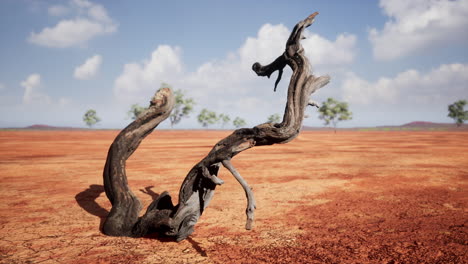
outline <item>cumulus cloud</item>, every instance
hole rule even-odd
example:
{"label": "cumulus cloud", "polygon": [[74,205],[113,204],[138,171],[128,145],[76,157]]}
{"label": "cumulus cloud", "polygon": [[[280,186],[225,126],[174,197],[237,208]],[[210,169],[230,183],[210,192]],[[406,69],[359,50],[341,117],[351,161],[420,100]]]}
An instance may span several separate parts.
{"label": "cumulus cloud", "polygon": [[[256,115],[261,122],[266,121],[267,115],[277,112],[284,107],[284,97],[281,92],[273,93],[274,80],[268,80],[258,77],[251,69],[252,64],[257,61],[263,64],[270,63],[284,51],[286,41],[289,36],[290,32],[284,25],[277,25],[265,24],[260,28],[256,37],[249,37],[236,52],[231,52],[224,59],[208,61],[199,66],[196,70],[188,72],[184,70],[180,48],[163,45],[157,47],[153,52],[148,60],[126,64],[120,76],[115,80],[114,95],[118,100],[131,104],[145,100],[164,82],[170,83],[175,89],[184,89],[190,97],[194,97],[198,104],[216,111],[245,117]],[[306,31],[306,39],[302,43],[313,65],[337,66],[350,63],[354,60],[356,37],[353,35],[341,34],[334,40],[330,40],[315,34]],[[286,69],[282,84],[286,87],[290,73]]]}
{"label": "cumulus cloud", "polygon": [[102,6],[86,0],[74,0],[70,2],[69,7],[59,6],[52,6],[49,10],[49,14],[54,15],[63,15],[65,11],[71,10],[77,16],[73,18],[61,20],[54,27],[47,27],[38,32],[39,33],[33,32],[29,35],[28,41],[35,44],[43,46],[61,48],[84,45],[93,38],[98,36],[112,33],[117,30],[117,23],[112,20],[108,15],[106,9]]}
{"label": "cumulus cloud", "polygon": [[30,75],[23,81],[19,84],[24,88],[23,99],[23,106],[49,106],[53,108],[58,107],[56,106],[63,107],[69,105],[72,101],[68,98],[62,97],[57,100],[53,100],[50,96],[40,91],[42,85],[41,74],[35,73]]}
{"label": "cumulus cloud", "polygon": [[92,57],[87,59],[84,64],[81,65],[76,68],[75,67],[74,76],[77,79],[84,80],[88,80],[94,77],[97,73],[99,69],[102,62],[102,56],[100,55],[95,55]]}
{"label": "cumulus cloud", "polygon": [[23,103],[26,104],[50,104],[51,100],[50,97],[44,94],[39,91],[38,90],[41,84],[41,77],[39,74],[35,73],[30,75],[27,78],[19,84],[25,89],[23,97]]}
{"label": "cumulus cloud", "polygon": [[70,12],[70,8],[66,6],[60,5],[53,5],[55,6],[50,6],[48,9],[48,14],[52,16],[62,16],[66,15]]}
{"label": "cumulus cloud", "polygon": [[346,101],[356,104],[379,104],[386,103],[392,105],[445,105],[461,98],[468,98],[468,64],[444,64],[426,73],[422,73],[416,70],[409,70],[399,73],[393,78],[389,78],[383,77],[374,82],[370,82],[359,77],[353,73],[349,73],[342,85],[343,96]]}
{"label": "cumulus cloud", "polygon": [[384,12],[390,19],[385,24],[382,30],[374,28],[369,29],[369,39],[373,46],[373,53],[375,58],[381,60],[391,60],[430,48],[450,42],[468,43],[468,36],[465,31],[468,26],[468,0],[415,0],[411,1],[403,0],[381,0],[380,5]]}
{"label": "cumulus cloud", "polygon": [[306,38],[303,42],[304,49],[306,54],[314,65],[338,65],[349,64],[353,62],[356,54],[355,48],[356,44],[356,36],[351,34],[341,34],[336,37],[335,41],[331,41],[317,34],[313,34],[306,32],[305,36]]}
{"label": "cumulus cloud", "polygon": [[[303,35],[307,38],[301,42],[305,50],[306,54],[314,65],[335,65],[348,64],[354,61],[355,53],[356,36],[349,34],[339,34],[334,41],[330,40],[306,30]],[[253,61],[266,62],[271,62],[280,54],[284,51],[286,41],[289,36],[290,32],[288,28],[281,24],[277,25],[265,24],[260,29],[256,37],[249,37],[238,51],[242,62],[251,65]]]}
{"label": "cumulus cloud", "polygon": [[259,30],[256,37],[248,37],[244,43],[238,51],[238,55],[242,64],[249,67],[253,64],[254,61],[257,61],[263,64],[269,63],[273,60],[284,51],[285,44],[290,32],[285,26],[281,24],[277,25],[265,24]]}
{"label": "cumulus cloud", "polygon": [[[164,45],[159,46],[152,54],[150,59],[140,63],[136,62],[126,64],[122,74],[116,79],[114,90],[117,97],[125,98],[132,93],[137,93],[149,88],[153,89],[163,82],[182,82],[188,86],[200,87],[204,92],[222,87],[224,91],[230,86],[259,78],[251,71],[251,65],[257,61],[265,64],[271,62],[284,51],[285,44],[290,32],[284,25],[277,25],[265,24],[260,28],[256,37],[249,37],[237,51],[228,55],[225,59],[211,61],[204,63],[192,72],[183,72],[181,48]],[[354,60],[356,39],[355,35],[340,34],[333,42],[316,34],[312,34],[307,31],[305,33],[307,39],[302,42],[306,52],[306,56],[309,56],[314,65],[341,65],[350,63]],[[236,87],[233,91],[240,91]]]}
{"label": "cumulus cloud", "polygon": [[173,83],[182,78],[182,72],[181,49],[178,47],[173,47],[166,45],[160,45],[156,50],[152,52],[150,59],[140,62],[136,62],[125,64],[123,72],[115,81],[114,88],[114,93],[119,100],[138,100],[142,95],[155,90],[163,82]]}

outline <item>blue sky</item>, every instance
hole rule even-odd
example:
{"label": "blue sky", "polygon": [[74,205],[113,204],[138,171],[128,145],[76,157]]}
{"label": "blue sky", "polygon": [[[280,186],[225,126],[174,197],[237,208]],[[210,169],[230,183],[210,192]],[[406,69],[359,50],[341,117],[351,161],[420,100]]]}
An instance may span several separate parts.
{"label": "blue sky", "polygon": [[[444,1],[427,0],[337,1],[93,1],[84,0],[51,1],[1,0],[0,5],[0,31],[2,35],[0,46],[0,127],[20,127],[35,124],[83,127],[82,116],[87,109],[94,108],[102,119],[97,128],[122,128],[130,121],[125,114],[133,103],[145,104],[162,82],[171,84],[174,89],[181,89],[198,102],[190,118],[184,120],[175,128],[200,128],[195,117],[202,108],[246,119],[249,127],[266,121],[269,115],[283,112],[289,71],[285,73],[277,92],[273,93],[274,79],[256,77],[250,68],[254,62],[269,63],[283,52],[285,41],[294,24],[316,11],[321,12],[315,22],[308,30],[303,45],[316,75],[331,75],[331,83],[312,95],[315,101],[321,102],[331,97],[348,102],[354,118],[338,125],[346,127],[388,125],[398,125],[413,121],[452,122],[447,116],[447,105],[459,99],[468,99],[468,0]],[[322,126],[315,109],[309,109],[305,125]],[[166,129],[170,125],[165,122],[161,126]]]}

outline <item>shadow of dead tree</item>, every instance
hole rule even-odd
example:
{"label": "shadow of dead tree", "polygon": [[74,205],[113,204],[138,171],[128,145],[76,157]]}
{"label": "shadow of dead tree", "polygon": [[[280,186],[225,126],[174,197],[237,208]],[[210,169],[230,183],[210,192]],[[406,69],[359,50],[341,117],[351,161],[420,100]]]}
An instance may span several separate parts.
{"label": "shadow of dead tree", "polygon": [[109,211],[104,208],[97,203],[96,200],[100,195],[100,194],[104,192],[104,186],[102,185],[92,184],[86,189],[80,193],[76,194],[75,199],[80,207],[90,214],[91,214],[100,218],[100,230],[102,233],[102,228],[104,221],[109,213]]}
{"label": "shadow of dead tree", "polygon": [[[104,208],[95,201],[104,191],[104,185],[93,184],[83,191],[76,194],[75,199],[80,207],[90,214],[96,216],[100,218],[100,230],[102,233],[102,228],[104,221],[109,213],[109,211]],[[150,196],[153,201],[158,199],[159,194],[153,191],[154,186],[148,186],[140,190],[141,192]],[[201,248],[200,244],[191,238],[186,239],[200,255],[206,257],[207,255],[206,251]],[[174,239],[170,237],[162,236],[156,232],[152,234],[148,234],[145,238],[151,238],[156,239],[162,242],[170,242]]]}
{"label": "shadow of dead tree", "polygon": [[[103,185],[93,184],[88,188],[81,192],[75,195],[75,199],[80,207],[90,214],[96,216],[100,218],[100,230],[102,233],[102,228],[104,221],[110,212],[97,203],[96,200],[105,190]],[[156,200],[159,196],[159,194],[154,192],[152,189],[155,186],[148,186],[143,189],[140,189],[141,192],[146,194],[150,196],[152,200]]]}

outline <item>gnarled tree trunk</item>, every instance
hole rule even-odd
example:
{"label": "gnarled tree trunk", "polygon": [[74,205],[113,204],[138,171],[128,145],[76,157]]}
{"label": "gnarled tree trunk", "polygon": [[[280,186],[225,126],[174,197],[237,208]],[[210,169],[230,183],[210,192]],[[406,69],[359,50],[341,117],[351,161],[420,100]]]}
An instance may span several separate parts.
{"label": "gnarled tree trunk", "polygon": [[251,229],[254,221],[255,200],[251,189],[230,161],[234,156],[247,149],[257,146],[269,145],[289,142],[299,134],[301,128],[305,110],[308,105],[317,105],[309,99],[311,94],[328,83],[330,78],[328,76],[316,77],[310,73],[310,66],[300,42],[304,29],[312,24],[317,12],[298,23],[294,28],[286,44],[285,52],[269,65],[263,66],[256,62],[252,67],[257,75],[270,77],[273,72],[278,71],[278,78],[275,84],[275,88],[280,80],[283,69],[287,64],[293,71],[288,89],[287,102],[282,122],[261,124],[252,128],[244,128],[236,130],[230,135],[218,142],[208,154],[189,171],[181,186],[179,194],[179,205],[173,206],[169,193],[165,192],[152,202],[143,216],[137,217],[142,205],[128,187],[125,171],[125,162],[138,146],[142,139],[147,135],[162,121],[167,118],[174,105],[174,99],[170,89],[166,88],[159,90],[152,100],[149,109],[120,133],[110,147],[104,171],[104,185],[107,196],[112,204],[112,209],[103,226],[103,232],[108,235],[119,236],[143,236],[152,232],[158,232],[175,237],[177,241],[183,240],[193,232],[194,226],[212,198],[217,185],[224,183],[217,175],[221,165],[228,169],[244,188],[247,199],[247,216],[246,229]]}

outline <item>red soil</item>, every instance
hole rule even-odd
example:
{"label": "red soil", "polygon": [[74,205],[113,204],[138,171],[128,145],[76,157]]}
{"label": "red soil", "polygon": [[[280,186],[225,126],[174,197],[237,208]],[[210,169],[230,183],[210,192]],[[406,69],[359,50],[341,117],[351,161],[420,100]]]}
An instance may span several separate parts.
{"label": "red soil", "polygon": [[[218,188],[214,198],[196,226],[194,234],[188,239],[179,243],[155,236],[144,238],[107,237],[99,231],[100,224],[111,207],[103,192],[101,175],[108,148],[118,131],[2,131],[0,137],[0,263],[468,263],[468,191],[468,132],[304,132],[289,144],[255,148],[237,155],[232,162],[253,188],[257,201],[256,223],[253,231],[244,231],[246,202],[243,190],[224,168],[219,175],[226,183]],[[146,206],[162,191],[168,190],[176,201],[179,186],[189,169],[206,154],[217,141],[229,133],[221,131],[156,131],[146,139],[126,164],[131,188]]]}

